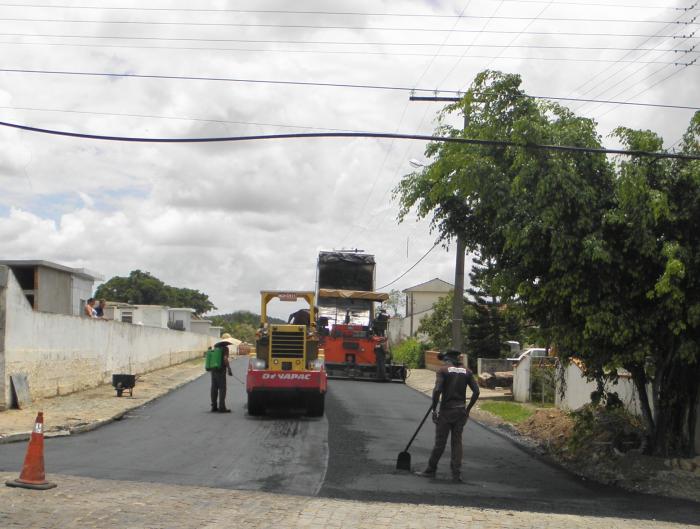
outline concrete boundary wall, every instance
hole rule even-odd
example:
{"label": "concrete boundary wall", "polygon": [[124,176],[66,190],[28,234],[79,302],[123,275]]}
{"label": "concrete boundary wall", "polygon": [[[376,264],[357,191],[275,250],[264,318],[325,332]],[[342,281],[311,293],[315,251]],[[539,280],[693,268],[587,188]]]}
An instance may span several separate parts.
{"label": "concrete boundary wall", "polygon": [[528,355],[518,362],[514,367],[513,386],[512,391],[514,400],[517,402],[530,402],[530,386],[531,364],[532,358]]}
{"label": "concrete boundary wall", "polygon": [[[0,410],[10,405],[10,374],[26,373],[33,398],[67,394],[109,382],[113,373],[138,374],[176,364],[201,355],[214,339],[207,335],[142,326],[106,320],[93,320],[81,317],[37,312],[32,309],[12,273],[8,273],[5,287],[0,284]],[[4,275],[0,266],[0,279]]]}

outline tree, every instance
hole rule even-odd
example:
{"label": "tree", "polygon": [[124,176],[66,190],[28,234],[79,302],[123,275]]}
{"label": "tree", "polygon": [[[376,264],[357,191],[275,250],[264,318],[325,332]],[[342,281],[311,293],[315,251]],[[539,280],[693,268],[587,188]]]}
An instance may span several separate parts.
{"label": "tree", "polygon": [[[433,304],[433,312],[422,319],[418,328],[418,333],[426,334],[435,348],[444,350],[451,346],[451,336],[453,292],[449,292]],[[466,322],[473,313],[473,308],[466,302],[463,309],[462,328],[462,334],[466,336],[467,332]]]}
{"label": "tree", "polygon": [[[517,142],[524,147],[475,146],[441,143],[429,144],[425,153],[434,160],[424,170],[405,176],[394,193],[400,200],[399,221],[414,207],[421,217],[429,217],[440,240],[449,240],[460,232],[469,248],[493,265],[493,280],[504,295],[519,302],[525,317],[533,321],[545,342],[553,345],[564,362],[575,355],[584,361],[587,375],[601,383],[618,378],[618,368],[627,368],[638,387],[648,431],[648,451],[659,455],[692,453],[700,373],[698,345],[700,326],[700,230],[700,168],[698,162],[626,158],[613,163],[600,153],[578,153],[527,148],[528,143],[602,147],[594,123],[556,104],[527,98],[521,89],[519,76],[487,71],[480,73],[463,99],[442,111],[437,132],[442,135]],[[649,131],[620,129],[615,134],[629,149],[661,150],[661,139]],[[700,134],[700,114],[695,115],[681,145],[685,153],[697,153]],[[464,130],[451,127],[446,118],[457,111],[466,115],[468,125]],[[645,403],[646,384],[652,382],[652,403]]]}
{"label": "tree", "polygon": [[523,342],[522,322],[521,311],[519,303],[512,299],[508,299],[498,294],[498,290],[493,279],[493,261],[484,262],[475,257],[470,275],[470,287],[467,291],[471,298],[466,301],[474,309],[466,315],[465,349],[477,357],[490,358],[499,358],[510,351],[504,344],[509,340]]}
{"label": "tree", "polygon": [[107,300],[135,304],[148,304],[165,305],[173,307],[186,307],[194,309],[196,314],[200,315],[216,308],[210,301],[207,295],[196,290],[185,288],[178,288],[167,285],[149,273],[138,270],[134,270],[126,277],[115,276],[98,288],[95,293],[95,297]]}
{"label": "tree", "polygon": [[402,317],[402,310],[405,305],[405,297],[403,293],[397,290],[393,289],[389,293],[389,298],[384,304],[390,308],[392,312],[391,317]]}

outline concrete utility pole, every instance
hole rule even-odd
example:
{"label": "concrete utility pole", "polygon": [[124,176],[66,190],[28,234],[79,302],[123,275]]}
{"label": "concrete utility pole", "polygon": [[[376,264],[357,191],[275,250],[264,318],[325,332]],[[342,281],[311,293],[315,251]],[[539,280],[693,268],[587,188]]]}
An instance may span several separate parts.
{"label": "concrete utility pole", "polygon": [[[465,242],[462,234],[458,232],[457,240],[454,288],[453,293],[452,328],[452,348],[464,353],[463,349],[462,323],[463,309],[464,283],[465,253]],[[449,97],[438,97],[410,96],[410,101],[451,102],[456,102],[461,100],[461,98]],[[467,117],[465,113],[464,118],[464,130],[467,126]]]}

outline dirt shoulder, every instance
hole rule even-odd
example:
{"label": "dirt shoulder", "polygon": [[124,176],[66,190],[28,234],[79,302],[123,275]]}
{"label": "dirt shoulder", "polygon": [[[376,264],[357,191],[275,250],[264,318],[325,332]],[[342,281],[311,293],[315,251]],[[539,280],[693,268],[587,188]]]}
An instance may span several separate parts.
{"label": "dirt shoulder", "polygon": [[39,411],[44,412],[44,432],[46,437],[71,435],[91,430],[120,418],[129,411],[166,394],[176,388],[201,376],[204,372],[202,359],[198,358],[180,364],[137,376],[136,385],[133,390],[133,397],[126,394],[117,398],[115,389],[109,384],[63,396],[36,400],[29,406],[20,410],[13,409],[0,412],[0,444],[27,440],[34,426],[34,422]]}

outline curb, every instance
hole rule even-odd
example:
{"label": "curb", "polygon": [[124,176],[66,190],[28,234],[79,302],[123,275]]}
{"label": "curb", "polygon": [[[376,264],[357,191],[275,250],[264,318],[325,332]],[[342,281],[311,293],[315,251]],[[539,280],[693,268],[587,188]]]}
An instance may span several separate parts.
{"label": "curb", "polygon": [[[116,413],[109,417],[78,426],[72,427],[64,425],[57,426],[59,429],[44,433],[45,438],[63,437],[85,433],[95,430],[101,427],[122,419],[129,412],[150,403],[191,382],[202,376],[202,374],[198,374],[190,379],[182,381],[149,399],[127,408]],[[30,439],[31,431],[9,434],[4,436],[0,434],[0,445],[26,441]]]}

